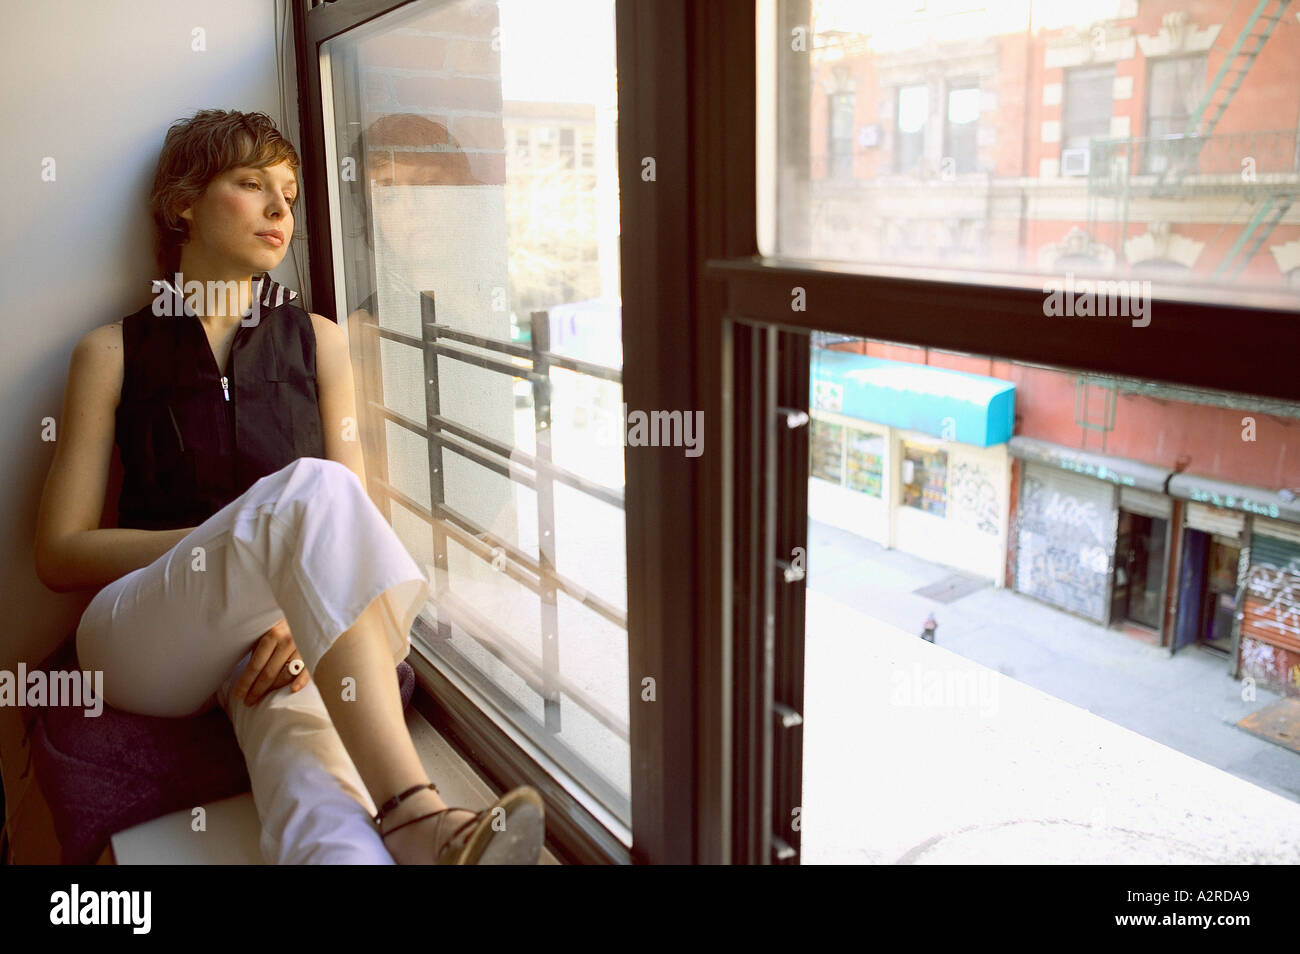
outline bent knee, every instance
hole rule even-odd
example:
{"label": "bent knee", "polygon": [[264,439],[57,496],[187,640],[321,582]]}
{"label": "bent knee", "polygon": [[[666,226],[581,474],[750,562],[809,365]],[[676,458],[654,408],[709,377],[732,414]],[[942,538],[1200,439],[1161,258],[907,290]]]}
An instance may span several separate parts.
{"label": "bent knee", "polygon": [[361,484],[357,474],[349,467],[337,461],[328,458],[308,457],[300,457],[287,466],[297,471],[308,473],[317,478],[332,483],[340,482]]}

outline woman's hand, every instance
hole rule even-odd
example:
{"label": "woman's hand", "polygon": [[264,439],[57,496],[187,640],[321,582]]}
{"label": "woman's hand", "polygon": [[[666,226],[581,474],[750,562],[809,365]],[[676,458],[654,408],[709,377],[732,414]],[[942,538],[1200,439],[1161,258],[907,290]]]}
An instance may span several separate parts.
{"label": "woman's hand", "polygon": [[297,692],[309,683],[310,677],[305,667],[296,677],[289,673],[288,664],[295,659],[301,659],[294,644],[287,621],[282,619],[265,632],[254,646],[250,660],[233,690],[232,697],[237,700],[243,698],[247,705],[256,705],[270,692],[292,684],[292,692]]}

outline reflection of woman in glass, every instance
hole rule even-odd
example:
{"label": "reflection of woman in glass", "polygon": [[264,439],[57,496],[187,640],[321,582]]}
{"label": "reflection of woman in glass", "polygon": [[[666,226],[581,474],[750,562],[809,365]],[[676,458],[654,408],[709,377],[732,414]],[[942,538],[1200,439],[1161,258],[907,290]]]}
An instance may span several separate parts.
{"label": "reflection of woman in glass", "polygon": [[[351,145],[348,156],[358,164],[360,176],[349,179],[352,200],[350,211],[354,224],[348,235],[365,237],[366,247],[357,249],[369,260],[354,263],[349,276],[356,290],[348,295],[349,308],[365,322],[378,320],[378,286],[382,280],[414,302],[419,296],[399,267],[394,269],[386,257],[408,253],[414,237],[430,226],[405,208],[384,206],[376,209],[372,219],[371,202],[383,203],[387,187],[441,185],[483,185],[472,172],[468,157],[444,125],[413,113],[380,115]],[[371,232],[372,223],[387,254],[382,260],[376,255]],[[385,272],[371,283],[370,263]],[[368,184],[369,188],[364,195],[361,188]]]}
{"label": "reflection of woman in glass", "polygon": [[[544,833],[541,800],[532,788],[515,789],[482,813],[445,806],[425,772],[406,728],[393,666],[409,653],[409,626],[427,596],[427,581],[367,495],[363,459],[356,437],[353,379],[344,332],[333,322],[299,307],[294,293],[268,278],[290,245],[299,190],[297,154],[265,115],[205,110],[169,129],[150,198],[157,229],[158,297],[133,315],[91,331],[74,348],[61,420],[64,424],[42,498],[35,540],[40,579],[54,590],[98,589],[82,617],[76,639],[80,665],[104,672],[104,701],[122,710],[182,718],[219,704],[228,713],[248,764],[267,860],[277,862],[414,863],[537,863]],[[117,528],[99,530],[113,443],[121,446],[124,473]]]}

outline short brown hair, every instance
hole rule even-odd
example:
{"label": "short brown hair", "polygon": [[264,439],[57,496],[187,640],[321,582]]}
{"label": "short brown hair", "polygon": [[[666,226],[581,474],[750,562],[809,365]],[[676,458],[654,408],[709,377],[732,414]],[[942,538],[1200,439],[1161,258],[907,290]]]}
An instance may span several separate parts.
{"label": "short brown hair", "polygon": [[280,134],[271,118],[263,113],[205,109],[190,118],[173,123],[167,132],[156,170],[149,203],[155,226],[154,256],[163,276],[170,276],[179,269],[181,247],[189,238],[189,223],[178,214],[201,197],[214,179],[236,166],[263,168],[288,160],[296,175],[302,164],[293,145]]}

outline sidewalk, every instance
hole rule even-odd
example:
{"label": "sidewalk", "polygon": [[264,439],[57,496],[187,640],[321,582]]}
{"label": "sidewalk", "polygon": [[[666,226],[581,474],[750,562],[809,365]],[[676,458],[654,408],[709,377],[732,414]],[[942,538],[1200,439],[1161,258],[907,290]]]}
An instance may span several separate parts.
{"label": "sidewalk", "polygon": [[814,589],[808,591],[803,794],[799,816],[803,864],[1300,864],[1300,804],[1246,781],[894,627],[871,619]]}
{"label": "sidewalk", "polygon": [[[838,528],[810,520],[807,575],[810,603],[813,592],[910,634],[919,634],[926,614],[933,613],[937,621],[936,645],[1300,804],[1300,755],[1237,728],[1235,722],[1281,697],[1260,689],[1253,701],[1242,701],[1243,684],[1227,674],[1228,659],[1191,646],[1175,655],[1011,591],[988,586],[946,604],[913,592],[954,574],[952,569],[885,548]],[[870,622],[846,615],[852,626],[865,630]]]}

